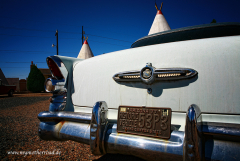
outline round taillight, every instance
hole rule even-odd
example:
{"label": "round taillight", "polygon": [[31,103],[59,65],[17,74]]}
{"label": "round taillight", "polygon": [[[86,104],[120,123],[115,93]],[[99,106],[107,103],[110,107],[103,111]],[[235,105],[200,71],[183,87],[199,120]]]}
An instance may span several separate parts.
{"label": "round taillight", "polygon": [[54,76],[58,79],[63,79],[63,74],[62,76],[61,72],[59,68],[56,64],[52,59],[48,59],[48,64],[49,68]]}

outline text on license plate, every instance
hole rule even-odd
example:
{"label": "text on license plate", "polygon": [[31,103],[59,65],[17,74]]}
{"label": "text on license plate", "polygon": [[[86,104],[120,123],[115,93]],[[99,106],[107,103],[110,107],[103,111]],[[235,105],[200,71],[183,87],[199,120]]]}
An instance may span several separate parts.
{"label": "text on license plate", "polygon": [[118,114],[117,127],[117,132],[124,133],[140,135],[146,136],[163,138],[167,139],[170,138],[171,122],[171,109],[169,108],[144,107],[127,106],[119,106]]}

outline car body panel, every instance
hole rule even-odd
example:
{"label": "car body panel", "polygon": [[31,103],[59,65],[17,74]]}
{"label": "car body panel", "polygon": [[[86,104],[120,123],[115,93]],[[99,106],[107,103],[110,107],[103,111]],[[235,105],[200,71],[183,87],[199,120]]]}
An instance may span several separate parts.
{"label": "car body panel", "polygon": [[[195,103],[201,108],[202,112],[227,113],[240,113],[239,102],[240,104],[240,96],[238,92],[240,89],[239,82],[240,74],[239,54],[240,48],[240,36],[231,36],[229,37],[212,38],[153,45],[125,50],[102,55],[79,62],[75,67],[73,71],[73,81],[72,100],[74,105],[80,107],[92,107],[95,102],[103,100],[107,102],[109,108],[117,109],[121,105],[159,107],[168,107],[175,111],[186,111],[190,104]],[[144,67],[147,62],[151,62],[154,67],[159,68],[172,68],[176,67],[185,68],[191,68],[197,71],[198,75],[194,78],[176,81],[155,81],[152,85],[148,85],[141,82],[115,82],[112,78],[114,74],[125,71],[140,70]],[[147,88],[153,88],[152,94],[147,94]]]}

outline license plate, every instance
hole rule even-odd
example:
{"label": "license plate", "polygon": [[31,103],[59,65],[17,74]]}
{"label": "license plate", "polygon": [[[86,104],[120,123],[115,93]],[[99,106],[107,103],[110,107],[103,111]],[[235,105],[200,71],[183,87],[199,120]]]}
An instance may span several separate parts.
{"label": "license plate", "polygon": [[145,136],[161,138],[168,139],[170,138],[171,122],[171,109],[169,108],[144,107],[125,106],[119,106],[118,114],[117,127],[117,132],[122,133],[132,134]]}

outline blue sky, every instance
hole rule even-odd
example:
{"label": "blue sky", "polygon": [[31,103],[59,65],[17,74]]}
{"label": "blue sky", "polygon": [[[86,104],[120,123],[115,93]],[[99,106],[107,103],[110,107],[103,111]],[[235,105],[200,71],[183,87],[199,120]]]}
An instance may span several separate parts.
{"label": "blue sky", "polygon": [[[51,45],[56,43],[55,31],[58,29],[59,35],[59,55],[73,57],[77,57],[80,50],[82,41],[81,38],[82,26],[84,26],[85,36],[89,37],[88,41],[93,53],[95,56],[110,52],[126,49],[130,47],[133,42],[142,37],[147,35],[151,26],[156,13],[155,4],[155,0],[121,0],[117,1],[105,0],[40,0],[0,0],[0,67],[7,78],[16,78],[25,79],[29,74],[31,60],[40,68],[47,68],[46,61],[46,56],[56,55],[56,47],[52,48]],[[172,29],[190,26],[210,23],[214,18],[219,22],[240,22],[240,12],[239,8],[240,4],[240,0],[230,0],[226,1],[220,0],[168,0],[163,3],[162,12]],[[156,0],[159,7],[162,1]]]}

